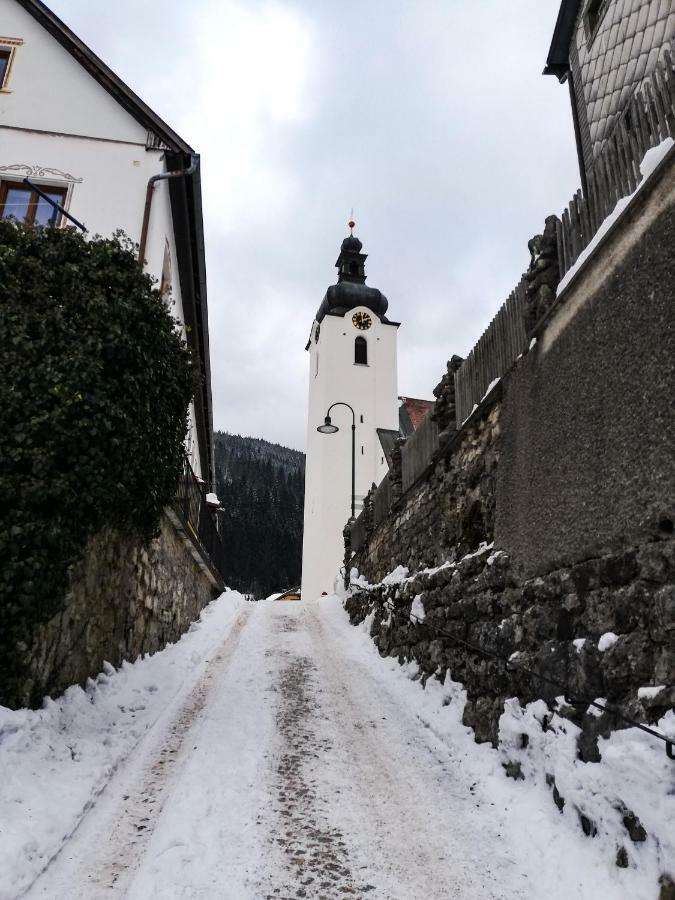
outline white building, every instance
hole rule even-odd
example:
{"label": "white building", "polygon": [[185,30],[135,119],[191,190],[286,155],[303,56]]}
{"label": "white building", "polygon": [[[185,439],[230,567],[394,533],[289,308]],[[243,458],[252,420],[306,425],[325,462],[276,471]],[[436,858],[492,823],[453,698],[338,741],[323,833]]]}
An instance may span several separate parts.
{"label": "white building", "polygon": [[186,326],[185,335],[201,373],[201,386],[191,407],[187,448],[193,470],[211,489],[213,478],[212,418],[207,307],[199,156],[135,94],[39,0],[0,0],[0,217],[13,217],[39,223],[66,224],[66,218],[38,195],[36,188],[49,195],[91,233],[109,237],[119,228],[141,246],[147,269],[156,278],[175,314]]}
{"label": "white building", "polygon": [[[380,483],[387,470],[387,461],[377,430],[399,431],[397,387],[397,331],[399,324],[386,319],[388,302],[380,291],[365,285],[365,254],[361,252],[362,243],[352,235],[343,241],[337,263],[338,283],[329,287],[315,318],[307,347],[310,359],[302,576],[302,599],[315,599],[324,592],[331,593],[344,556],[343,529],[351,514],[352,488],[352,426],[354,422],[354,440],[355,514],[360,512],[364,497],[373,483]],[[317,431],[329,414],[330,424],[340,429],[335,433],[321,433]]]}

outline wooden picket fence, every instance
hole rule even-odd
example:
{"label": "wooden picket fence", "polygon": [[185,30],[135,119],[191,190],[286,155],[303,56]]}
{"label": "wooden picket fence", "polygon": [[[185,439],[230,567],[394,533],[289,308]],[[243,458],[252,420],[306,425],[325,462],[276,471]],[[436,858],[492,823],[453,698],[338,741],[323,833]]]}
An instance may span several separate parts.
{"label": "wooden picket fence", "polygon": [[598,231],[601,224],[613,210],[620,199],[633,193],[641,180],[639,166],[646,152],[668,138],[675,136],[675,73],[672,66],[675,43],[665,52],[662,61],[651,75],[633,95],[594,162],[591,170],[587,175],[586,192],[578,191],[563,214],[557,230],[558,256],[561,278],[570,269]]}
{"label": "wooden picket fence", "polygon": [[[561,279],[572,268],[620,199],[634,193],[641,179],[640,164],[646,152],[669,137],[675,138],[675,72],[673,68],[675,38],[659,65],[634,94],[599,153],[586,177],[586,190],[577,192],[556,225],[557,252]],[[525,283],[522,279],[455,374],[455,389],[458,429],[482,400],[490,384],[508,371],[525,348],[526,338],[524,323],[525,301]]]}
{"label": "wooden picket fence", "polygon": [[526,341],[526,335],[524,323],[525,299],[525,281],[523,277],[496,315],[475,346],[455,374],[455,399],[457,415],[457,427],[458,429],[484,397],[491,383],[505,373],[524,350]]}

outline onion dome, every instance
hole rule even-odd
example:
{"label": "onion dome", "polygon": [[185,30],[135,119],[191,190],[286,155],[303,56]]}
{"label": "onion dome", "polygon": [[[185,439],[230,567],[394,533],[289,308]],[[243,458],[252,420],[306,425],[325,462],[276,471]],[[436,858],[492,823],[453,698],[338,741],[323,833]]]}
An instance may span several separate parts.
{"label": "onion dome", "polygon": [[[368,254],[362,253],[362,242],[355,236],[351,234],[342,241],[340,253],[335,265],[338,270],[338,283],[329,287],[317,313],[316,319],[320,323],[326,314],[343,316],[350,310],[357,306],[363,306],[371,310],[382,320],[387,321],[385,316],[388,306],[387,298],[377,289],[366,286],[365,263]],[[349,222],[349,226],[352,230],[355,223]]]}

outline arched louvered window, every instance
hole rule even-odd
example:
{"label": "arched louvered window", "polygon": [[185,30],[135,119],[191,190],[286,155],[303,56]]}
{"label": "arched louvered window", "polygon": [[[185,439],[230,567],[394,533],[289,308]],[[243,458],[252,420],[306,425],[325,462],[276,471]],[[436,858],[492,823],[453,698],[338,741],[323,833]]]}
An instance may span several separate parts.
{"label": "arched louvered window", "polygon": [[365,338],[359,336],[355,338],[355,355],[354,360],[355,364],[366,365],[368,364],[367,351],[367,342]]}

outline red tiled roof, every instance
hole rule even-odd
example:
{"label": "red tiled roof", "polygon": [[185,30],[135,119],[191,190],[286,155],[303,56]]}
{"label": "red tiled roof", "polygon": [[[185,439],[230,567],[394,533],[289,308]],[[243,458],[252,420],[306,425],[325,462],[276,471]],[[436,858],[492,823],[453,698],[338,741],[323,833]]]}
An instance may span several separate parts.
{"label": "red tiled roof", "polygon": [[405,397],[401,397],[402,404],[409,416],[413,429],[416,431],[434,404],[434,401]]}

